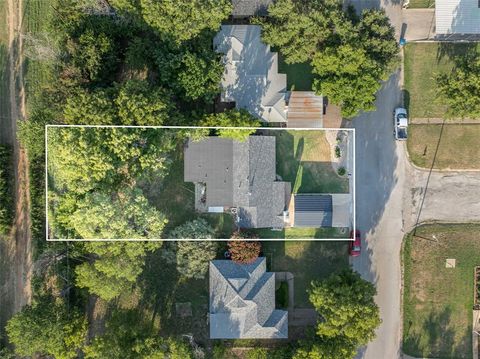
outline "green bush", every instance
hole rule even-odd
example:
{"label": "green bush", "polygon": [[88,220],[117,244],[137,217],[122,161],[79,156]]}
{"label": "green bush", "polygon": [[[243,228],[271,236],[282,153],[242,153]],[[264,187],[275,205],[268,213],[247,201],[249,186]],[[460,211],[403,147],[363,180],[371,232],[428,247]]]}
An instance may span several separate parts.
{"label": "green bush", "polygon": [[337,172],[339,176],[344,176],[346,173],[346,169],[343,167],[339,167],[341,168],[338,168]]}
{"label": "green bush", "polygon": [[335,154],[336,158],[340,158],[341,156],[341,151],[339,146],[336,146],[335,149]]}
{"label": "green bush", "polygon": [[13,221],[14,215],[14,193],[13,189],[14,185],[13,168],[13,150],[11,146],[3,145],[0,148],[0,233],[4,234],[7,233]]}
{"label": "green bush", "polygon": [[287,308],[289,303],[288,296],[289,292],[288,287],[288,283],[286,282],[281,282],[279,289],[276,292],[276,297],[277,307],[282,309]]}

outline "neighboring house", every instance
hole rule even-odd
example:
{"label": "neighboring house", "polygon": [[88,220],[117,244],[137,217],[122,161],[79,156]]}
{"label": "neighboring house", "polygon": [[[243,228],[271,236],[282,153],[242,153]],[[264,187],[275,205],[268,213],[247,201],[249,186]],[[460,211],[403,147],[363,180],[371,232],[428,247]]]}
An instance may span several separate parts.
{"label": "neighboring house", "polygon": [[436,28],[436,34],[441,36],[444,35],[454,34],[463,35],[480,34],[480,0],[436,0],[435,8]]}
{"label": "neighboring house", "polygon": [[230,260],[215,260],[210,262],[209,275],[209,295],[210,299],[209,312],[210,339],[271,339],[288,338],[288,311],[275,309],[275,273],[266,271],[266,260],[263,256],[251,264],[238,264]]}
{"label": "neighboring house", "polygon": [[232,18],[248,18],[254,16],[267,16],[268,12],[268,7],[274,0],[232,0],[233,9],[232,12]]}
{"label": "neighboring house", "polygon": [[277,123],[287,122],[287,108],[286,104],[287,88],[287,79],[285,74],[278,73],[278,54],[270,52],[270,47],[261,41],[261,27],[256,25],[222,25],[213,42],[216,51],[224,54],[225,70],[221,85],[222,85],[221,102],[235,102],[235,106],[246,110],[263,121]]}
{"label": "neighboring house", "polygon": [[277,181],[276,170],[275,136],[249,136],[245,143],[217,137],[211,137],[198,141],[187,141],[184,152],[184,181],[195,183],[195,206],[197,210],[205,212],[223,212],[229,210],[236,214],[238,226],[242,228],[283,228],[288,220],[288,206],[291,191],[289,182]]}
{"label": "neighboring house", "polygon": [[223,25],[215,37],[213,43],[215,49],[224,55],[225,72],[221,83],[222,90],[219,102],[226,108],[234,107],[247,110],[252,115],[266,122],[284,125],[288,123],[288,127],[300,127],[319,128],[323,127],[323,117],[325,110],[325,104],[322,96],[318,96],[312,91],[288,91],[287,86],[287,75],[278,72],[279,57],[277,53],[271,52],[270,46],[263,43],[261,39],[261,27],[256,25]]}

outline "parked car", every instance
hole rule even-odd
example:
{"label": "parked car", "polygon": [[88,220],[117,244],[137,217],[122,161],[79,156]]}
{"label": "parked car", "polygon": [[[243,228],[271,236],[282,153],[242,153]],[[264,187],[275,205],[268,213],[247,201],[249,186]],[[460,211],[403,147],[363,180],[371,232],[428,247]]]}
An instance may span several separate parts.
{"label": "parked car", "polygon": [[361,234],[359,230],[355,230],[355,237],[354,235],[354,231],[352,230],[349,237],[355,240],[349,242],[349,255],[355,257],[360,255],[361,251]]}
{"label": "parked car", "polygon": [[407,110],[404,108],[396,108],[394,112],[394,135],[396,140],[406,140],[408,135],[407,132],[408,125],[408,121]]}

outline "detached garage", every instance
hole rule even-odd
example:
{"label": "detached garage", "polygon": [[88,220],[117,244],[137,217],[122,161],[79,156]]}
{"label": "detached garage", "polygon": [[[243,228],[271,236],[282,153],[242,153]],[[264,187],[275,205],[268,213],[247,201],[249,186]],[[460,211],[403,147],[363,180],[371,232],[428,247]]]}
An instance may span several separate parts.
{"label": "detached garage", "polygon": [[350,194],[298,194],[294,196],[294,227],[351,227],[351,198]]}

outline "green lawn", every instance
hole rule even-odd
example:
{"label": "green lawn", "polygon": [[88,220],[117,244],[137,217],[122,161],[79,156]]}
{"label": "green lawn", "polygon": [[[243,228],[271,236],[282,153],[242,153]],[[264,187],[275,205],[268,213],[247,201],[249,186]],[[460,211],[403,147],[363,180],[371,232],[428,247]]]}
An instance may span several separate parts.
{"label": "green lawn", "polygon": [[462,56],[468,51],[480,51],[480,45],[460,43],[408,43],[405,48],[404,69],[405,67],[405,105],[409,110],[410,118],[442,118],[445,112],[445,106],[436,99],[438,91],[435,78],[439,73],[450,71],[453,66],[455,58]]}
{"label": "green lawn", "polygon": [[338,270],[348,268],[347,242],[294,241],[267,241],[262,243],[264,255],[267,257],[267,263],[270,271],[286,271],[291,272],[294,276],[294,295],[295,301],[294,306],[300,308],[311,307],[308,297],[307,290],[310,286],[311,281],[323,279],[327,277],[332,273]]}
{"label": "green lawn", "polygon": [[309,63],[291,64],[287,64],[284,60],[280,53],[279,54],[278,72],[283,73],[287,75],[287,90],[306,91],[312,91],[312,85],[313,81],[312,68]]}
{"label": "green lawn", "polygon": [[441,169],[480,169],[480,146],[478,146],[480,135],[480,125],[470,125],[450,124],[444,126],[440,144],[439,141],[442,125],[411,125],[409,129],[409,136],[407,145],[411,160],[418,166],[428,168],[430,168],[438,145],[438,151],[435,159],[434,168]]}
{"label": "green lawn", "polygon": [[349,233],[348,228],[336,228],[330,227],[314,228],[292,227],[291,228],[287,228],[280,231],[266,228],[258,229],[253,229],[252,231],[259,234],[260,238],[269,239],[338,239],[349,238]]}
{"label": "green lawn", "polygon": [[434,8],[435,6],[435,0],[410,0],[410,2],[408,6],[408,8]]}
{"label": "green lawn", "polygon": [[332,168],[330,160],[330,147],[325,137],[325,131],[271,131],[271,134],[276,135],[276,165],[277,173],[281,176],[283,180],[292,183],[292,193],[348,193],[349,188],[348,179],[339,177]]}
{"label": "green lawn", "polygon": [[[473,267],[480,264],[480,243],[478,235],[480,231],[480,225],[467,224],[459,225],[428,225],[419,227],[415,237],[411,234],[407,235],[403,254],[404,270],[404,304],[403,349],[405,353],[417,357],[440,358],[472,358],[472,337],[473,273]],[[445,263],[447,258],[456,259],[456,268],[446,268]]]}
{"label": "green lawn", "polygon": [[[0,19],[3,21],[0,21],[0,117],[0,124],[7,120],[10,112],[9,98],[8,85],[9,83],[7,61],[8,61],[8,48],[7,17],[7,1],[0,1]],[[0,134],[0,142],[4,142],[4,137]]]}

